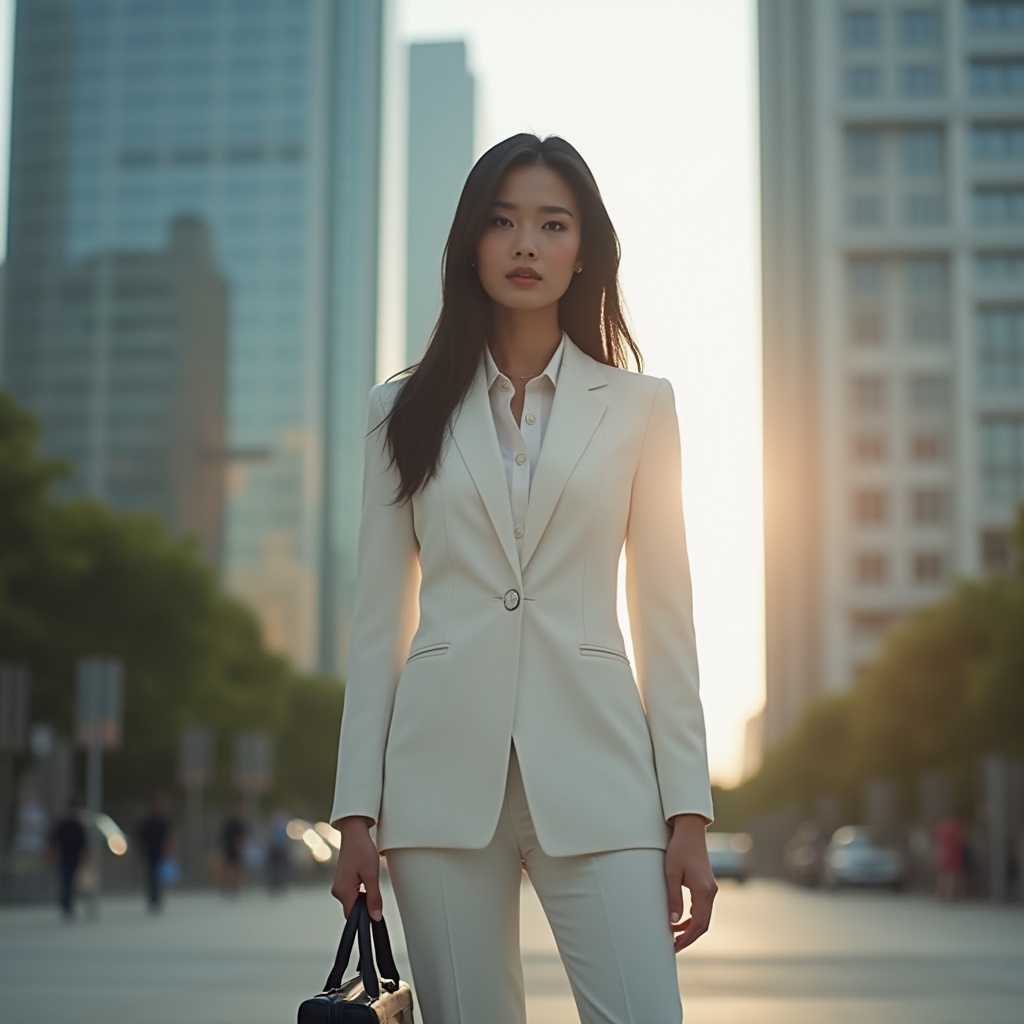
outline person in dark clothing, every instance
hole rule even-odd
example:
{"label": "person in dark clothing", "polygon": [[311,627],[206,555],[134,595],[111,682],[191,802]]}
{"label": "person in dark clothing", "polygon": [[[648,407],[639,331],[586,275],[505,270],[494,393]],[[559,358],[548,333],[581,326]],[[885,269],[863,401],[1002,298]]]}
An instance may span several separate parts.
{"label": "person in dark clothing", "polygon": [[139,824],[137,832],[140,854],[144,862],[146,879],[146,894],[149,909],[154,912],[159,911],[162,905],[163,887],[162,866],[164,860],[171,852],[173,830],[165,799],[158,795],[152,802],[148,812]]}
{"label": "person in dark clothing", "polygon": [[89,856],[87,835],[77,807],[73,802],[69,801],[60,818],[55,822],[50,835],[50,850],[57,864],[60,905],[65,918],[72,919],[75,913],[76,880],[80,867],[87,862]]}
{"label": "person in dark clothing", "polygon": [[241,807],[236,805],[229,810],[224,820],[221,837],[222,847],[222,882],[224,890],[227,894],[234,895],[240,891],[243,877],[243,861],[248,833]]}

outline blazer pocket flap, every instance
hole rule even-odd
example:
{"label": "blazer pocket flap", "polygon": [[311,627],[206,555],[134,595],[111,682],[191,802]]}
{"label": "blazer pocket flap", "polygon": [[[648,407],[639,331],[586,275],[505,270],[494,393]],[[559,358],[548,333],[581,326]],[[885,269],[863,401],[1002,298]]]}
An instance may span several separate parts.
{"label": "blazer pocket flap", "polygon": [[602,657],[620,661],[628,665],[630,664],[629,658],[624,652],[613,648],[590,644],[582,644],[578,647],[580,655],[585,656]]}
{"label": "blazer pocket flap", "polygon": [[446,643],[440,643],[419,648],[411,652],[407,658],[407,663],[423,657],[437,656],[446,654],[450,648],[450,644]]}

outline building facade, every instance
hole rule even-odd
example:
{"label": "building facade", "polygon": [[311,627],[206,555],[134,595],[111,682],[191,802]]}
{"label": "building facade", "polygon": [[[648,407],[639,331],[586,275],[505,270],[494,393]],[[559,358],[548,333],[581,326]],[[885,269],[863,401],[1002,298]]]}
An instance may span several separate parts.
{"label": "building facade", "polygon": [[[354,573],[366,395],[376,376],[380,116],[386,5],[375,0],[37,0],[16,6],[6,304],[0,382],[42,417],[44,448],[77,464],[76,487],[122,508],[152,507],[176,530],[195,528],[155,499],[166,463],[175,488],[222,494],[218,542],[207,550],[230,590],[254,607],[270,644],[302,666],[337,671],[343,655]],[[124,446],[139,447],[141,423],[174,406],[184,422],[221,421],[220,437],[167,432],[163,442],[175,463],[125,461]],[[160,294],[162,280],[179,273],[220,293],[217,303],[179,292],[180,306]],[[199,377],[176,377],[166,369],[172,361]],[[174,327],[175,312],[195,322]]]}
{"label": "building facade", "polygon": [[420,43],[409,46],[408,93],[406,295],[406,362],[411,365],[421,357],[440,312],[442,255],[463,183],[472,165],[475,153],[475,84],[467,67],[465,43],[457,41]]}
{"label": "building facade", "polygon": [[1008,563],[1011,523],[1024,495],[1024,1],[876,0],[823,4],[808,0],[761,0],[760,15],[767,685],[765,737],[768,746],[783,737],[815,694],[846,688],[876,653],[890,627],[915,609],[938,598],[953,579],[999,569]]}

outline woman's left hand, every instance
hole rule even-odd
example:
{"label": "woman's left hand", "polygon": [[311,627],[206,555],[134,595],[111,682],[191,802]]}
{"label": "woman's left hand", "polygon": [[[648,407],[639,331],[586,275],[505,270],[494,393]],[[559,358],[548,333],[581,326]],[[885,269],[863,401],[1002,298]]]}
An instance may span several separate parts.
{"label": "woman's left hand", "polygon": [[[665,866],[670,924],[674,937],[674,948],[677,953],[695,941],[708,930],[714,901],[718,889],[708,857],[705,834],[705,818],[696,814],[681,814],[672,819],[673,833],[665,853]],[[690,917],[682,921],[684,906],[682,890],[683,886],[690,891]]]}

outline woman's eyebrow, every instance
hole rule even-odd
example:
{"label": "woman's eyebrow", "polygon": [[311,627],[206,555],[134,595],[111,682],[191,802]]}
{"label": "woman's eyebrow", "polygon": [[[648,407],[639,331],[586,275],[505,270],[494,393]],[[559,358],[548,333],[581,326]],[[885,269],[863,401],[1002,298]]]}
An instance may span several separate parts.
{"label": "woman's eyebrow", "polygon": [[[572,218],[573,215],[571,211],[563,207],[555,205],[547,205],[539,207],[540,211],[546,213],[554,213],[563,214]],[[495,200],[492,206],[495,208],[505,209],[514,211],[518,209],[518,205],[507,201]]]}

